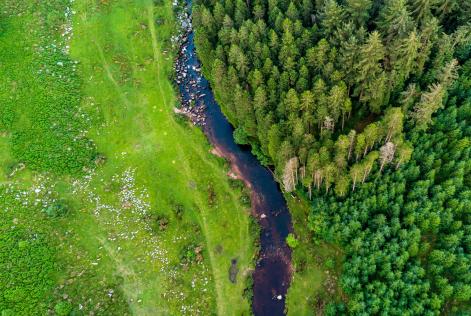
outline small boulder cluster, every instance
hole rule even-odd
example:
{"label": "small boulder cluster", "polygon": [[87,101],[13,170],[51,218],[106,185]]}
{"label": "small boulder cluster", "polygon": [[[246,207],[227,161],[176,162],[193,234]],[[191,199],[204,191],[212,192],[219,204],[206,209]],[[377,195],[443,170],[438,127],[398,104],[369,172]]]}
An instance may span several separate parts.
{"label": "small boulder cluster", "polygon": [[206,121],[205,112],[206,106],[204,102],[205,92],[206,87],[202,83],[201,68],[196,58],[196,53],[191,36],[193,31],[191,18],[188,12],[183,11],[177,16],[181,27],[181,33],[172,39],[175,44],[179,45],[179,52],[175,62],[176,82],[180,90],[181,95],[180,100],[181,108],[176,108],[175,113],[181,114],[186,116],[192,121],[194,125],[202,126],[206,125]]}

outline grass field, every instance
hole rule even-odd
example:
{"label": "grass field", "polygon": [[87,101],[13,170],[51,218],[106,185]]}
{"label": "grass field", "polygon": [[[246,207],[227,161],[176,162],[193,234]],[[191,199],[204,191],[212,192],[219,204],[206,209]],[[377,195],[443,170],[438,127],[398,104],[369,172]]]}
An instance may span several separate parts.
{"label": "grass field", "polygon": [[[244,294],[254,255],[254,229],[241,185],[228,179],[226,163],[209,153],[210,148],[201,131],[173,115],[173,108],[177,101],[170,79],[173,60],[169,38],[174,30],[171,1],[156,6],[152,0],[130,1],[50,0],[26,4],[11,0],[0,0],[2,8],[0,27],[1,64],[0,71],[0,102],[5,105],[0,111],[0,161],[3,167],[0,176],[2,218],[0,252],[11,251],[38,263],[36,268],[45,272],[36,278],[33,273],[12,283],[0,282],[0,310],[2,314],[22,315],[43,314],[49,310],[59,315],[72,311],[77,314],[155,315],[198,314],[241,315],[250,313],[250,301]],[[228,280],[232,258],[237,260],[239,273],[235,285]],[[8,265],[8,258],[0,256],[11,275],[8,280],[23,272]],[[41,288],[24,300],[14,299],[15,294],[32,289]],[[42,252],[38,255],[30,249],[36,242]]]}
{"label": "grass field", "polygon": [[308,202],[297,197],[295,198],[290,195],[285,195],[292,217],[293,224],[296,237],[299,242],[292,252],[292,259],[294,271],[292,282],[288,291],[287,296],[286,307],[287,315],[299,316],[318,315],[323,315],[326,302],[335,300],[339,300],[343,296],[338,285],[341,266],[342,266],[342,253],[333,245],[313,243],[312,236],[306,226],[306,219],[308,216],[310,208]]}

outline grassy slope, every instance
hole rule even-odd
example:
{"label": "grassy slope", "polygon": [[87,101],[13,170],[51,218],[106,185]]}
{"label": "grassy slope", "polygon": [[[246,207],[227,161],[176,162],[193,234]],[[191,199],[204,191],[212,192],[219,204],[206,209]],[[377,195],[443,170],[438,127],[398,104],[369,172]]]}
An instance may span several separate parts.
{"label": "grassy slope", "polygon": [[[176,101],[173,89],[168,79],[173,60],[162,51],[174,29],[170,0],[157,8],[150,1],[103,1],[75,0],[73,7],[76,13],[73,21],[74,37],[70,44],[72,59],[79,61],[78,72],[82,80],[82,107],[92,121],[87,136],[95,142],[98,151],[106,157],[106,162],[82,177],[52,176],[45,180],[27,169],[7,180],[5,171],[1,178],[26,188],[27,194],[32,195],[34,186],[40,184],[53,189],[54,196],[67,200],[72,210],[66,218],[55,220],[34,214],[35,225],[52,227],[49,232],[57,237],[57,260],[62,263],[55,279],[56,286],[50,293],[57,301],[64,297],[76,308],[81,303],[85,310],[101,310],[97,303],[109,307],[107,312],[124,314],[127,308],[137,315],[215,313],[223,315],[249,313],[249,301],[242,296],[254,252],[249,212],[241,202],[241,189],[232,189],[226,176],[227,166],[209,153],[209,147],[200,131],[174,118],[172,109]],[[228,271],[233,257],[238,259],[240,271],[236,285],[229,282]],[[13,161],[8,136],[0,140],[0,146],[5,149],[0,155],[0,161]],[[200,247],[203,260],[197,255]],[[154,28],[153,20],[159,24]],[[23,32],[24,37],[32,36]]]}
{"label": "grassy slope", "polygon": [[298,198],[294,198],[290,195],[285,195],[292,217],[293,225],[296,237],[299,241],[299,245],[292,251],[292,257],[294,272],[292,282],[288,290],[286,308],[288,315],[321,315],[326,302],[338,299],[343,296],[337,286],[337,282],[340,272],[342,261],[342,257],[341,252],[332,245],[322,244],[314,245],[311,235],[306,224],[306,219],[308,215],[310,206],[307,201]]}

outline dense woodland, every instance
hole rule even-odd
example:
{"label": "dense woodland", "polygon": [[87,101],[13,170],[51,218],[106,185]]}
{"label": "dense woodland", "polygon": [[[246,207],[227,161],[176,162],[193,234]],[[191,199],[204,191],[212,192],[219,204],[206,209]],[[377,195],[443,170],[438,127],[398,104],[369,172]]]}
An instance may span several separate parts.
{"label": "dense woodland", "polygon": [[309,228],[314,234],[316,240],[323,240],[340,244],[345,252],[346,257],[340,284],[349,299],[346,304],[331,304],[327,310],[332,316],[348,312],[352,314],[375,314],[383,312],[388,315],[432,315],[444,312],[459,312],[463,315],[470,312],[471,284],[471,152],[470,144],[471,130],[471,104],[469,100],[465,103],[458,102],[453,98],[446,109],[439,114],[430,132],[414,131],[408,134],[415,149],[411,161],[398,171],[391,169],[362,186],[355,192],[351,192],[345,200],[336,198],[332,195],[328,198],[321,196],[314,198],[313,211],[309,218]]}
{"label": "dense woodland", "polygon": [[197,48],[206,74],[225,113],[236,127],[235,138],[242,144],[250,144],[262,163],[273,166],[286,191],[296,190],[314,202],[308,224],[315,241],[327,241],[340,245],[345,255],[340,286],[347,299],[327,304],[326,314],[432,315],[447,313],[465,314],[470,312],[471,284],[471,123],[471,2],[452,0],[252,0],[200,1],[194,11],[194,21],[197,28]]}
{"label": "dense woodland", "polygon": [[210,79],[225,113],[236,127],[235,136],[240,143],[250,143],[255,154],[267,165],[274,165],[286,191],[292,191],[299,182],[311,191],[312,187],[328,191],[333,188],[340,197],[367,180],[374,165],[379,165],[381,169],[389,165],[399,168],[411,158],[413,145],[404,138],[404,123],[411,121],[419,129],[427,129],[435,112],[442,107],[447,97],[447,92],[457,77],[459,68],[469,54],[471,38],[471,2],[452,0],[390,0],[386,1],[356,0],[337,1],[333,0],[256,0],[252,1],[234,0],[214,1],[200,0],[194,11],[194,22],[197,28],[196,43],[205,73]]}

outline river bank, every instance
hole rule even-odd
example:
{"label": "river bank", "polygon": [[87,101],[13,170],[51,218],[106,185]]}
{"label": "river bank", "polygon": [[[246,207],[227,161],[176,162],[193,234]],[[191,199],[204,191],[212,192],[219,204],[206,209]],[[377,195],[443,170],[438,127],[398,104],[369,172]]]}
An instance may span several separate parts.
{"label": "river bank", "polygon": [[[233,138],[233,128],[222,112],[214,97],[209,84],[200,71],[201,67],[197,57],[194,42],[194,35],[191,23],[191,2],[188,2],[187,10],[178,19],[183,32],[173,39],[181,45],[175,67],[177,71],[176,82],[179,87],[182,107],[181,111],[192,112],[196,108],[201,108],[203,116],[200,120],[203,131],[216,151],[228,161],[234,174],[243,181],[251,190],[252,212],[261,227],[260,240],[260,251],[253,277],[253,301],[252,308],[255,315],[284,315],[285,303],[285,296],[292,276],[291,261],[291,251],[285,241],[286,237],[292,230],[291,217],[280,189],[271,172],[260,164],[254,155],[247,149],[236,144]],[[193,123],[198,124],[198,120],[192,119]]]}

